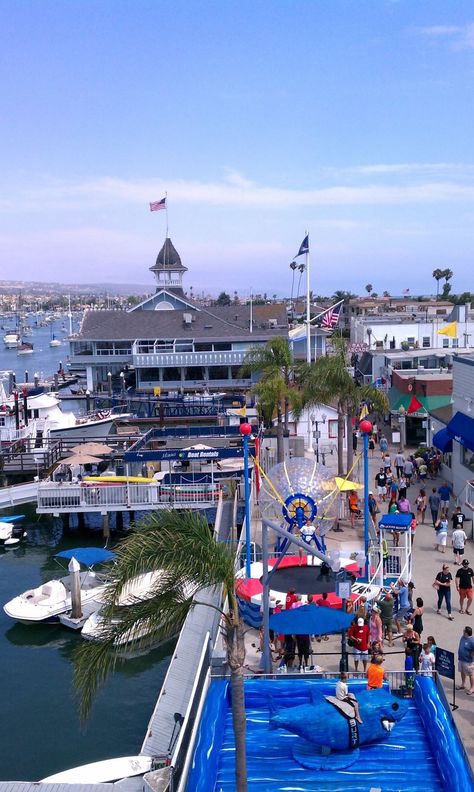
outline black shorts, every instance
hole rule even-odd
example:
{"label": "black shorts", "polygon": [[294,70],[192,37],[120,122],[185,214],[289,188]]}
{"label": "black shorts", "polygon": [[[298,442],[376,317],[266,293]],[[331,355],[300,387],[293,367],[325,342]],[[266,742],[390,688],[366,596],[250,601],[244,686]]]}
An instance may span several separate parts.
{"label": "black shorts", "polygon": [[455,555],[464,555],[464,548],[453,548],[453,551]]}

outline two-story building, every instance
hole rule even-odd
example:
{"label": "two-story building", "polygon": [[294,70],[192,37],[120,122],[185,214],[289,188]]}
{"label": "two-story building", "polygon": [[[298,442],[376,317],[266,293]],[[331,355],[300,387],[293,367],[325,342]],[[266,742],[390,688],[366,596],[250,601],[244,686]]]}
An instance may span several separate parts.
{"label": "two-story building", "polygon": [[71,339],[71,364],[85,368],[88,390],[104,389],[111,378],[121,377],[124,385],[147,391],[159,387],[165,392],[178,390],[195,392],[205,387],[212,391],[228,388],[235,389],[247,389],[253,380],[241,377],[241,367],[250,348],[264,344],[274,336],[289,336],[286,304],[274,302],[262,305],[242,305],[236,302],[226,306],[204,307],[184,295],[182,279],[187,270],[170,239],[167,237],[151,270],[156,278],[156,292],[128,312],[104,310],[86,312],[78,336]]}

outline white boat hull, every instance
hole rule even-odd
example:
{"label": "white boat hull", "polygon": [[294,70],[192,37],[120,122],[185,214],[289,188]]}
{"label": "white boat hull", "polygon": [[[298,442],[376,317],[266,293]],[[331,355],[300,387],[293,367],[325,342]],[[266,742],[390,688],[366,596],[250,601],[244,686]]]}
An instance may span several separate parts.
{"label": "white boat hull", "polygon": [[125,416],[111,416],[107,418],[94,421],[89,421],[82,423],[78,423],[72,426],[54,429],[50,429],[50,437],[55,438],[76,439],[74,438],[98,439],[107,437],[110,432],[115,417],[123,418]]}
{"label": "white boat hull", "polygon": [[152,757],[143,756],[139,755],[115,758],[92,763],[69,769],[42,779],[40,783],[56,783],[89,784],[106,783],[147,773],[152,769],[153,763]]}
{"label": "white boat hull", "polygon": [[[69,586],[70,580],[69,575],[57,580],[49,581],[35,589],[29,590],[11,600],[4,605],[4,612],[10,617],[23,624],[54,623],[59,622],[59,615],[70,611],[72,606],[71,597]],[[85,603],[94,600],[100,601],[101,594],[105,591],[106,582],[103,576],[92,571],[80,572],[81,586],[81,602]]]}

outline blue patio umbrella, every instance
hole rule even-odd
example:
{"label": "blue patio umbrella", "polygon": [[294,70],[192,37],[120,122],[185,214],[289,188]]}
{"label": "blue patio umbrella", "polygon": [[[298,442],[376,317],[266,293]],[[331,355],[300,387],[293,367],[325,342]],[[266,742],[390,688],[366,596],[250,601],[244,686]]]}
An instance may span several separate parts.
{"label": "blue patio umbrella", "polygon": [[330,608],[309,604],[275,614],[270,617],[270,628],[280,633],[301,635],[310,634],[320,635],[341,632],[349,627],[354,619],[354,615]]}
{"label": "blue patio umbrella", "polygon": [[400,532],[408,530],[411,524],[412,518],[411,514],[401,512],[403,513],[392,513],[383,515],[379,522],[379,527],[391,530],[395,530]]}
{"label": "blue patio umbrella", "polygon": [[78,562],[90,567],[96,564],[116,559],[116,554],[111,551],[105,549],[93,547],[82,547],[63,551],[56,554],[56,557],[71,559],[73,556]]}

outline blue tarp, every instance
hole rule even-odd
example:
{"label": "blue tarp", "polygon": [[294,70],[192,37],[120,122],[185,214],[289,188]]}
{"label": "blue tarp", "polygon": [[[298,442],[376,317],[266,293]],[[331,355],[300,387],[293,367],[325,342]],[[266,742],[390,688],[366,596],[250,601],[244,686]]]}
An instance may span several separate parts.
{"label": "blue tarp", "polygon": [[379,527],[386,528],[395,528],[399,531],[408,530],[411,524],[412,518],[411,514],[405,513],[393,513],[383,515],[379,522]]}
{"label": "blue tarp", "polygon": [[342,611],[326,607],[320,607],[314,604],[310,604],[293,609],[283,611],[270,617],[270,628],[284,634],[316,634],[316,635],[340,632],[349,627],[354,618],[353,614],[348,614]]}
{"label": "blue tarp", "polygon": [[111,551],[102,548],[90,547],[82,547],[63,551],[56,554],[56,557],[71,559],[73,556],[78,562],[90,567],[96,564],[116,559],[116,554]]}
{"label": "blue tarp", "polygon": [[447,425],[447,430],[452,438],[470,450],[474,452],[474,419],[458,411]]}
{"label": "blue tarp", "polygon": [[433,445],[437,448],[443,453],[448,452],[452,452],[452,435],[449,431],[447,427],[446,427],[436,432],[433,436]]}

